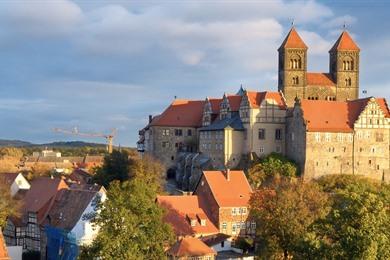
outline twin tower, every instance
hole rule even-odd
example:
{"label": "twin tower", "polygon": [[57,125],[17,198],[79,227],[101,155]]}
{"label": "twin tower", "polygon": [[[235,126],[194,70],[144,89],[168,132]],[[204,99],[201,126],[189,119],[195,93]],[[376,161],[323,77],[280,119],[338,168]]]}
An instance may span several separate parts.
{"label": "twin tower", "polygon": [[308,48],[296,31],[294,26],[290,31],[278,50],[279,54],[279,61],[278,90],[283,92],[289,107],[293,106],[296,98],[303,99],[318,100],[341,101],[357,99],[359,95],[359,56],[360,50],[347,31],[344,30],[329,52],[330,56],[329,61],[329,73],[317,73],[307,72],[307,52]]}

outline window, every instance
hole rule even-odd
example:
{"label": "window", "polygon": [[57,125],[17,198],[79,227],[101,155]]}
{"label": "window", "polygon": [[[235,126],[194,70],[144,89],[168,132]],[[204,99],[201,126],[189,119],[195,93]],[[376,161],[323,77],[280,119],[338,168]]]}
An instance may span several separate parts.
{"label": "window", "polygon": [[237,213],[236,209],[237,210],[236,208],[232,208],[232,214],[234,217]]}
{"label": "window", "polygon": [[222,230],[226,230],[227,228],[227,224],[228,223],[224,222],[222,224]]}
{"label": "window", "polygon": [[192,131],[193,130],[189,129],[187,131],[187,136],[192,136]]}
{"label": "window", "polygon": [[182,136],[183,135],[182,130],[183,129],[175,129],[175,136]]}
{"label": "window", "polygon": [[224,242],[226,241],[222,241],[221,244],[221,248],[224,248]]}
{"label": "window", "polygon": [[258,137],[260,140],[264,140],[265,138],[265,129],[259,129],[258,136]]}
{"label": "window", "polygon": [[264,147],[260,147],[259,151],[260,149],[260,153],[264,153]]}
{"label": "window", "polygon": [[169,142],[162,142],[162,148],[169,148],[170,144]]}
{"label": "window", "polygon": [[282,140],[282,129],[276,129],[275,132],[275,140]]}
{"label": "window", "polygon": [[232,233],[235,234],[236,232],[236,225],[234,222],[232,225]]}
{"label": "window", "polygon": [[251,222],[251,229],[254,230],[256,229],[256,223],[255,222]]}
{"label": "window", "polygon": [[170,134],[170,130],[168,129],[163,129],[162,131],[162,135],[165,136],[169,136]]}
{"label": "window", "polygon": [[299,80],[298,76],[294,76],[296,77],[293,77],[292,82],[293,85],[298,85],[299,84]]}
{"label": "window", "polygon": [[347,86],[347,87],[351,86],[352,83],[351,78],[347,78],[346,80],[345,78],[345,86]]}
{"label": "window", "polygon": [[330,142],[331,140],[331,134],[330,133],[326,133],[325,136],[325,141]]}
{"label": "window", "polygon": [[243,208],[241,208],[241,212],[243,215],[247,214],[247,208],[245,207]]}
{"label": "window", "polygon": [[315,138],[316,142],[320,142],[321,140],[321,138],[320,133],[315,133]]}

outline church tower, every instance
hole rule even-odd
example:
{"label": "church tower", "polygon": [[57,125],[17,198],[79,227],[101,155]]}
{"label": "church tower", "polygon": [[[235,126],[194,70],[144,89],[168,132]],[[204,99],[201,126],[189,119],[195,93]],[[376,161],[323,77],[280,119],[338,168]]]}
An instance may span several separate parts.
{"label": "church tower", "polygon": [[359,98],[359,56],[360,50],[349,34],[345,29],[336,42],[333,46],[329,51],[330,57],[329,69],[333,79],[336,83],[336,99],[339,101],[351,100]]}
{"label": "church tower", "polygon": [[298,34],[294,27],[292,27],[287,36],[278,50],[279,55],[278,84],[278,90],[283,92],[287,102],[287,106],[293,106],[295,101],[296,96],[301,99],[305,98],[306,75],[307,69],[307,50],[308,48],[301,38]]}

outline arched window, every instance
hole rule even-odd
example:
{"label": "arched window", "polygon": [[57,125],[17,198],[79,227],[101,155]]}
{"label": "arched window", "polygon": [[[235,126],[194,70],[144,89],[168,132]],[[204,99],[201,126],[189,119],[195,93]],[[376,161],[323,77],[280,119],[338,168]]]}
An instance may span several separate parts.
{"label": "arched window", "polygon": [[345,81],[345,86],[349,87],[350,85],[351,87],[352,80],[351,82],[351,78],[346,78]]}
{"label": "arched window", "polygon": [[302,67],[302,63],[301,58],[297,55],[296,55],[290,59],[290,68],[293,69],[301,69]]}
{"label": "arched window", "polygon": [[294,76],[296,77],[293,77],[292,81],[293,85],[298,85],[299,84],[299,80],[298,76]]}
{"label": "arched window", "polygon": [[347,57],[343,60],[343,70],[350,71],[352,71],[354,69],[354,65],[353,58],[349,56]]}

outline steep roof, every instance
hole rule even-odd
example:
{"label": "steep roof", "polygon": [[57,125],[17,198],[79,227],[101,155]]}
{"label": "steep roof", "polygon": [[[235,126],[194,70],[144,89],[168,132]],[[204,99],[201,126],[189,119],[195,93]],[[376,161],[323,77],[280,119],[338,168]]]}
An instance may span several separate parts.
{"label": "steep roof", "polygon": [[202,256],[212,254],[216,255],[216,251],[213,249],[207,246],[205,243],[198,239],[193,237],[185,237],[175,243],[167,252],[168,255],[179,257],[190,256]]}
{"label": "steep roof", "polygon": [[203,174],[212,192],[213,196],[220,207],[234,207],[247,206],[252,192],[252,190],[243,171],[236,171],[230,170],[228,178],[225,171],[204,171]]}
{"label": "steep roof", "polygon": [[41,223],[51,206],[58,192],[65,189],[69,188],[67,184],[62,179],[56,178],[52,179],[48,177],[39,177],[31,181],[31,187],[25,194],[23,198],[23,214],[25,215],[29,212],[34,212],[38,213],[38,222]]}
{"label": "steep roof", "polygon": [[255,108],[259,108],[261,104],[264,100],[274,100],[279,107],[281,109],[285,109],[288,107],[287,106],[284,99],[283,98],[281,93],[277,92],[272,92],[268,91],[262,92],[246,91],[248,98],[250,107]]}
{"label": "steep roof", "polygon": [[8,254],[8,250],[7,250],[4,238],[2,233],[0,229],[0,260],[11,260],[11,259]]}
{"label": "steep roof", "polygon": [[219,114],[220,108],[220,103],[222,102],[222,98],[219,99],[215,98],[209,98],[209,102],[211,103],[211,108],[213,113],[215,114]]}
{"label": "steep roof", "polygon": [[329,52],[340,51],[345,50],[360,51],[360,49],[349,34],[346,30],[344,30],[339,37]]}
{"label": "steep roof", "polygon": [[50,218],[50,223],[47,223],[51,226],[63,229],[69,231],[71,231],[80,219],[83,213],[89,204],[97,193],[97,191],[93,189],[92,190],[84,189],[77,190],[73,189],[68,189],[70,190],[65,190],[57,195],[55,201],[48,214]]}
{"label": "steep roof", "polygon": [[227,98],[229,102],[230,107],[230,111],[239,111],[240,106],[242,97],[241,95],[228,95]]}
{"label": "steep roof", "polygon": [[288,48],[295,48],[306,49],[308,48],[297,32],[293,26],[285,38],[285,39],[281,45],[278,50]]}
{"label": "steep roof", "polygon": [[196,127],[201,126],[204,101],[194,100],[179,100],[177,99],[157,118],[152,121],[151,126],[173,126],[192,127]]}
{"label": "steep roof", "polygon": [[[319,132],[352,132],[355,122],[361,113],[365,108],[370,98],[366,98],[342,102],[340,101],[308,100],[301,100],[301,108],[303,112],[303,116],[306,122],[308,131]],[[376,99],[376,101],[383,111],[386,117],[389,117],[389,111],[385,99],[381,98]]]}
{"label": "steep roof", "polygon": [[331,86],[335,86],[336,84],[329,73],[309,73],[309,71],[306,75],[307,86],[308,85],[314,85]]}
{"label": "steep roof", "polygon": [[[157,203],[168,211],[164,217],[164,221],[168,223],[173,227],[175,234],[179,236],[188,235],[200,235],[215,234],[219,232],[219,231],[212,222],[208,218],[204,211],[200,206],[198,196],[193,195],[191,196],[157,196]],[[187,219],[187,216],[195,216],[197,215],[206,219],[206,224],[207,225],[203,226],[198,223],[192,227]]]}

